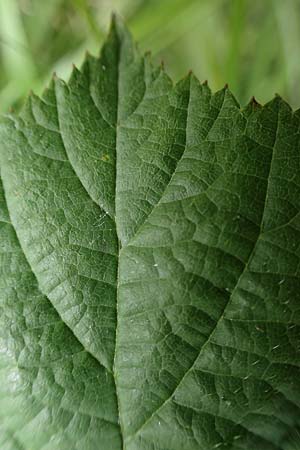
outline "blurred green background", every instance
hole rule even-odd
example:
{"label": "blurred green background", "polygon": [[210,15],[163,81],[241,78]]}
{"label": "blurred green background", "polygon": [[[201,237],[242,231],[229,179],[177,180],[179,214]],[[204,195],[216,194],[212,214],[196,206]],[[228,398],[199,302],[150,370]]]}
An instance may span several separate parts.
{"label": "blurred green background", "polygon": [[18,109],[30,88],[38,93],[49,80],[53,71],[65,79],[69,76],[72,62],[79,66],[84,57],[85,50],[97,54],[108,28],[112,11],[116,11],[124,17],[143,51],[150,49],[156,61],[164,60],[167,70],[176,81],[192,69],[200,80],[208,79],[211,88],[216,91],[227,83],[243,106],[253,94],[262,103],[272,98],[275,92],[279,93],[296,108],[300,107],[300,0],[0,0],[0,112],[6,111],[12,106]]}

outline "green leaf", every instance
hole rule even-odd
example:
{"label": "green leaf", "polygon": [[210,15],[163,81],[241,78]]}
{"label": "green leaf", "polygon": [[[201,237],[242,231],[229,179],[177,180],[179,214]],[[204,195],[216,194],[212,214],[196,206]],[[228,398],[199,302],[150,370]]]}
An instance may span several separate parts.
{"label": "green leaf", "polygon": [[98,59],[88,56],[81,70],[75,68],[68,85],[55,78],[41,99],[31,94],[20,116],[8,116],[1,121],[0,258],[0,449],[20,450],[290,450],[290,436],[299,434],[300,412],[300,169],[299,146],[300,112],[295,112],[278,96],[262,107],[253,102],[241,109],[227,87],[214,94],[191,74],[174,86],[162,68],[153,68],[149,55],[141,56],[120,21],[114,20],[107,40]]}

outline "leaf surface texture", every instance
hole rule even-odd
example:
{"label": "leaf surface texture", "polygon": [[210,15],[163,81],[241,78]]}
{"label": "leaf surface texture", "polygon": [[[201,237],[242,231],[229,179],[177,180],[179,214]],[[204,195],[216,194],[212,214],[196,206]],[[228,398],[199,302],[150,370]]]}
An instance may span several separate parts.
{"label": "leaf surface texture", "polygon": [[41,98],[31,95],[21,113],[4,118],[0,123],[0,165],[1,169],[0,212],[1,241],[0,262],[0,445],[5,450],[272,450],[291,450],[289,435],[297,433],[300,418],[300,168],[299,145],[300,113],[294,111],[278,96],[262,107],[253,102],[242,109],[227,87],[214,94],[191,74],[175,85],[162,68],[153,67],[149,55],[141,56],[125,27],[116,18],[98,59],[88,55],[81,70],[75,68],[67,84],[55,78]]}

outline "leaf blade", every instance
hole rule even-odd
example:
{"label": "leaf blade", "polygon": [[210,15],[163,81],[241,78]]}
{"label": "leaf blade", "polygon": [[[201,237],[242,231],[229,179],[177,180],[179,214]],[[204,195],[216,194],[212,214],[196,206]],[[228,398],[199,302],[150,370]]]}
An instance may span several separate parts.
{"label": "leaf blade", "polygon": [[[41,297],[48,319],[54,315],[63,333],[54,334],[47,343],[39,344],[40,336],[31,337],[23,359],[10,363],[27,383],[22,369],[31,370],[39,348],[43,350],[37,364],[41,379],[31,373],[28,384],[35,386],[37,416],[24,425],[25,439],[12,432],[25,448],[89,448],[147,450],[156,445],[159,449],[188,450],[219,448],[285,450],[286,435],[297,429],[300,401],[297,393],[299,376],[298,271],[298,241],[299,187],[297,183],[299,114],[295,113],[278,97],[263,107],[251,103],[243,110],[226,87],[215,95],[191,75],[174,86],[163,70],[152,67],[149,57],[141,57],[124,26],[116,18],[99,60],[88,56],[81,71],[74,69],[69,85],[55,80],[42,99],[31,96],[19,117],[13,116],[0,123],[2,142],[0,154],[1,174],[5,191],[0,202],[3,227],[9,226],[19,249],[15,264],[27,267],[31,281],[24,280],[35,304],[35,295]],[[58,352],[69,351],[69,359],[75,360],[78,379],[74,380],[73,368],[63,362],[54,368],[50,357],[51,383],[44,372],[43,359],[53,348]],[[19,299],[4,325],[3,342],[16,339],[8,329],[15,319],[17,332],[24,337],[28,331],[16,313],[22,304]],[[64,396],[57,393],[53,377],[63,378]],[[56,418],[52,424],[43,418],[39,404]],[[44,427],[30,444],[32,423]],[[0,304],[9,311],[9,295],[4,288]],[[7,267],[3,262],[0,280],[5,284]],[[4,417],[4,430],[17,426]],[[58,411],[65,406],[70,419],[64,419]],[[10,275],[17,289],[23,280]],[[24,391],[21,397],[30,402],[31,397]]]}

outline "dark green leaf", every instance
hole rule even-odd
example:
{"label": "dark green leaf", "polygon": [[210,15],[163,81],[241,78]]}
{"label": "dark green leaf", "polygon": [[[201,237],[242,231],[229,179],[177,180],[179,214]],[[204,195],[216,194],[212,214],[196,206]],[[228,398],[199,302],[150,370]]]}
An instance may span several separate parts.
{"label": "dark green leaf", "polygon": [[191,74],[174,86],[162,68],[153,68],[149,55],[141,56],[121,23],[115,19],[99,59],[88,56],[81,70],[75,68],[68,85],[55,78],[41,99],[31,94],[21,114],[4,118],[0,125],[0,155],[2,183],[0,193],[1,248],[0,257],[0,438],[1,450],[287,450],[291,448],[290,436],[297,434],[300,421],[300,143],[300,116],[278,97],[262,107],[253,102],[242,110],[227,87],[214,95]]}

